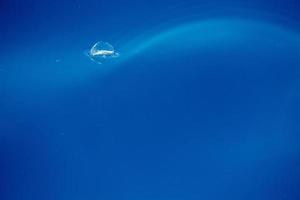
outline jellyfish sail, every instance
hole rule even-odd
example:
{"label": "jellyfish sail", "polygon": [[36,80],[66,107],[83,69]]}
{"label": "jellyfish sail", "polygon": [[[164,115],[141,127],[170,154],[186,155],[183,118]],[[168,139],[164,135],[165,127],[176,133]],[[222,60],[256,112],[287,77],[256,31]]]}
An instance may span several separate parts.
{"label": "jellyfish sail", "polygon": [[93,61],[99,64],[103,64],[101,63],[106,59],[115,58],[119,56],[119,53],[115,51],[113,46],[107,42],[103,42],[101,41],[96,43],[95,43],[90,50],[86,53],[89,58]]}

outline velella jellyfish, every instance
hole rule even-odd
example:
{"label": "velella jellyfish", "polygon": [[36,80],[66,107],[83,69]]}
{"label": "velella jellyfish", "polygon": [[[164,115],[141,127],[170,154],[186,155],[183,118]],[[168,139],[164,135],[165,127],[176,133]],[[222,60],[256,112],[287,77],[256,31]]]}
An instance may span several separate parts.
{"label": "velella jellyfish", "polygon": [[101,63],[106,59],[115,58],[119,56],[119,53],[115,51],[113,46],[107,42],[104,42],[100,41],[96,43],[95,43],[90,50],[87,51],[86,54],[91,60],[99,64],[103,64]]}

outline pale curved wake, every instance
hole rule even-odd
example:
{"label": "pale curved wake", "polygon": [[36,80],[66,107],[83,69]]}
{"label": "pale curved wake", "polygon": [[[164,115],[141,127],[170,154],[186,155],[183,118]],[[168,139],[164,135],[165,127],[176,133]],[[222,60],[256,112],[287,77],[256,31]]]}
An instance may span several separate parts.
{"label": "pale curved wake", "polygon": [[277,39],[292,43],[299,46],[300,42],[300,38],[298,33],[286,29],[276,24],[267,22],[236,18],[229,18],[227,19],[214,19],[197,21],[177,26],[177,27],[165,30],[157,34],[148,36],[134,40],[124,45],[122,51],[125,54],[119,59],[119,63],[122,63],[144,52],[145,50],[154,49],[158,46],[165,48],[175,48],[180,44],[180,48],[188,50],[190,48],[197,46],[216,46],[221,44],[224,45],[224,42],[229,41],[231,44],[242,41],[247,41],[255,36],[261,39],[275,40]]}

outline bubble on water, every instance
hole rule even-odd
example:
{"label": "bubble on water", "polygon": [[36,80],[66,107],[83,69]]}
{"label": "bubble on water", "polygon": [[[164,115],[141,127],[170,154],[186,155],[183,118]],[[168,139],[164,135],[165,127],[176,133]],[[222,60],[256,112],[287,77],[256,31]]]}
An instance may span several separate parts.
{"label": "bubble on water", "polygon": [[90,50],[89,50],[84,53],[93,61],[99,64],[101,64],[107,59],[115,58],[119,56],[119,53],[115,51],[113,46],[107,42],[103,42],[102,41],[95,43]]}

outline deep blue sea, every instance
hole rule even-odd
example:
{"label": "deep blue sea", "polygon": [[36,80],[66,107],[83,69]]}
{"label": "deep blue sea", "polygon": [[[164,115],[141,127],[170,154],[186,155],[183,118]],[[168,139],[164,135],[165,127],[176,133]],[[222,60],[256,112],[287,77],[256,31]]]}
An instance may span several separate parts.
{"label": "deep blue sea", "polygon": [[[0,200],[300,200],[300,1],[295,0],[88,0],[0,0]],[[101,56],[101,63],[95,62],[87,52],[99,41],[111,43],[119,57]]]}

